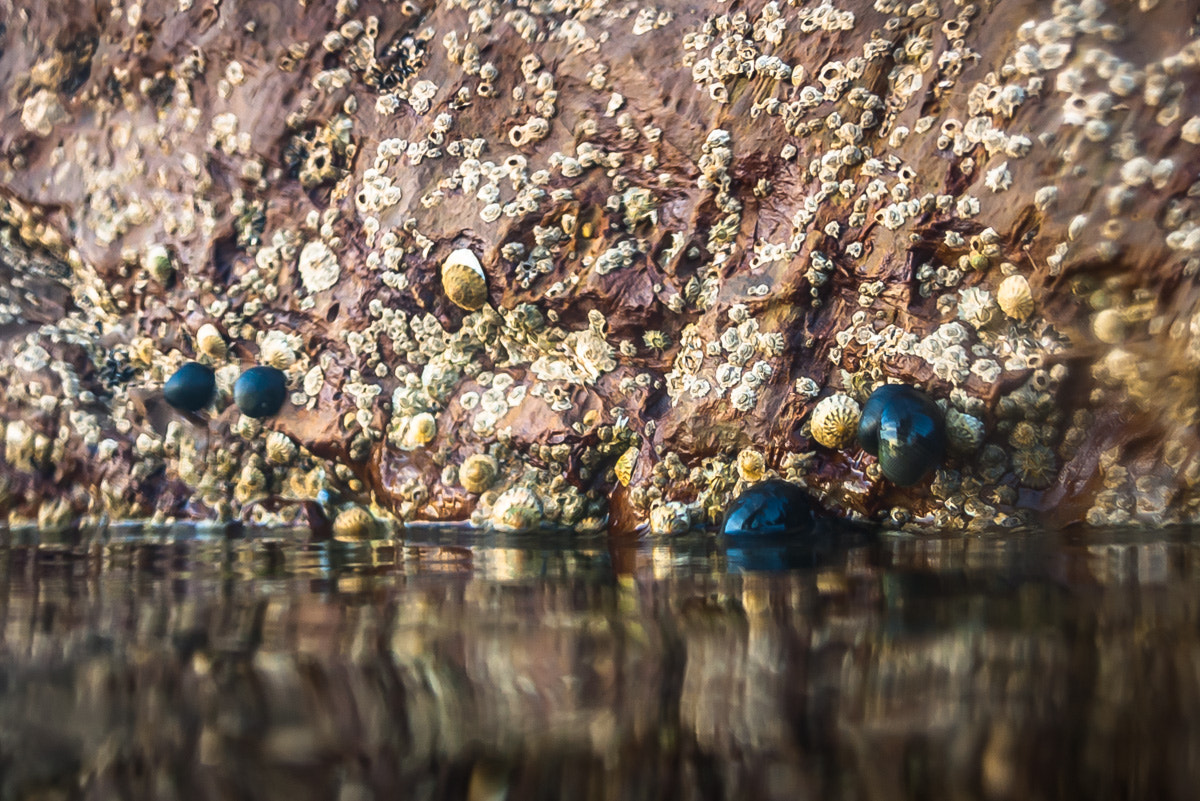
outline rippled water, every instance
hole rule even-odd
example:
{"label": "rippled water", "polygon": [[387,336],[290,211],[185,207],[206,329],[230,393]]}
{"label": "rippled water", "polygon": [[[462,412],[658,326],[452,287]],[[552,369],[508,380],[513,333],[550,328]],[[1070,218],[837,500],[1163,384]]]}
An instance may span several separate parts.
{"label": "rippled water", "polygon": [[740,799],[773,798],[891,799],[1194,798],[1200,775],[1200,537],[1188,532],[1119,532],[942,539],[884,535],[877,544],[812,553],[778,548],[730,548],[709,537],[614,545],[601,538],[480,538],[455,530],[416,532],[404,543],[313,543],[300,532],[146,531],[126,526],[49,543],[19,532],[0,532],[0,799],[130,798],[337,799]]}

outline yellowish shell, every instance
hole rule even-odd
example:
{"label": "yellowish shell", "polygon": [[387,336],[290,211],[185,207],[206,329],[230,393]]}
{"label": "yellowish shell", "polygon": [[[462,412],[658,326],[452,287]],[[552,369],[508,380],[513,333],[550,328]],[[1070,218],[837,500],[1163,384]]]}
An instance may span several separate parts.
{"label": "yellowish shell", "polygon": [[227,346],[225,340],[216,326],[210,323],[204,323],[198,330],[195,337],[197,350],[204,355],[214,359],[221,359],[227,354]]}
{"label": "yellowish shell", "polygon": [[411,417],[405,429],[404,436],[404,446],[410,450],[422,447],[432,441],[437,432],[437,424],[436,419],[430,412],[421,412]]}
{"label": "yellowish shell", "polygon": [[761,452],[750,448],[746,448],[739,452],[737,459],[737,469],[741,478],[748,482],[757,482],[763,479],[766,472],[766,460]]}
{"label": "yellowish shell", "polygon": [[691,526],[691,517],[685,504],[675,501],[669,501],[653,508],[650,513],[649,520],[651,532],[657,535],[673,535],[685,533]]}
{"label": "yellowish shell", "polygon": [[1113,309],[1106,309],[1101,311],[1093,318],[1092,325],[1093,332],[1097,339],[1106,344],[1116,345],[1124,342],[1126,335],[1126,329],[1125,322],[1120,312]]}
{"label": "yellowish shell", "polygon": [[821,400],[813,411],[810,428],[814,439],[821,445],[836,449],[848,446],[855,438],[861,417],[861,408],[857,401],[847,395],[839,393]]}
{"label": "yellowish shell", "polygon": [[487,301],[488,291],[485,273],[478,259],[471,250],[463,248],[452,252],[443,263],[441,272],[443,287],[448,298],[456,305],[469,311],[479,310]]}
{"label": "yellowish shell", "polygon": [[622,486],[628,486],[631,480],[633,472],[636,466],[640,453],[637,447],[631,446],[622,453],[615,464],[614,471],[618,479]]}
{"label": "yellowish shell", "polygon": [[1007,276],[997,290],[997,303],[1005,314],[1011,318],[1020,321],[1024,321],[1033,313],[1034,305],[1031,289],[1026,278],[1020,274]]}
{"label": "yellowish shell", "polygon": [[264,363],[281,370],[286,370],[294,364],[297,357],[288,340],[286,335],[279,331],[271,331],[262,340],[260,346],[260,357]]}
{"label": "yellowish shell", "polygon": [[281,431],[273,431],[267,436],[265,446],[267,460],[272,464],[285,465],[291,462],[296,456],[297,448],[293,440]]}
{"label": "yellowish shell", "polygon": [[509,489],[500,494],[492,506],[488,521],[491,528],[504,532],[521,532],[533,530],[542,522],[544,514],[542,503],[536,493],[526,487],[518,486]]}
{"label": "yellowish shell", "polygon": [[332,529],[334,538],[343,541],[357,541],[369,539],[376,533],[376,521],[370,512],[360,506],[349,506],[338,513],[333,523]]}
{"label": "yellowish shell", "polygon": [[498,465],[495,459],[488,454],[472,454],[465,459],[458,472],[459,483],[469,492],[477,494],[486,491],[494,482],[499,472]]}

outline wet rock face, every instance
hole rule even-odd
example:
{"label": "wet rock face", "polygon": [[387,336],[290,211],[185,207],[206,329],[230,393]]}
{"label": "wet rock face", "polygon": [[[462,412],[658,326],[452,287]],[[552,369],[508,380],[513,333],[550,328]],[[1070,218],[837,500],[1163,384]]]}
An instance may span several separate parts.
{"label": "wet rock face", "polygon": [[[1198,44],[1171,4],[898,3],[701,5],[634,10],[603,2],[565,11],[470,0],[397,15],[380,3],[300,6],[283,1],[237,7],[151,2],[115,16],[91,6],[19,10],[0,35],[0,82],[7,125],[0,129],[0,270],[0,420],[23,421],[0,505],[15,520],[35,520],[45,499],[72,485],[71,513],[252,518],[267,523],[325,489],[362,503],[372,497],[404,520],[486,518],[502,493],[519,488],[537,498],[543,525],[629,528],[652,518],[714,524],[729,501],[746,449],[761,453],[760,471],[802,482],[838,511],[959,528],[1017,524],[1036,512],[1095,523],[1190,521],[1198,482],[1194,274],[1200,272]],[[887,379],[920,386],[970,428],[940,469],[906,482],[889,481],[848,437],[811,438],[814,407],[835,394],[861,405]],[[227,402],[240,365],[257,360],[285,373],[287,405],[260,425],[242,422]],[[220,397],[202,427],[158,403],[168,377],[192,359],[211,361]],[[497,476],[482,495],[466,490],[457,471],[478,454],[495,460]],[[265,458],[271,429],[298,444],[286,461]],[[443,266],[464,249],[479,259],[450,284]],[[28,470],[30,449],[57,470]]]}

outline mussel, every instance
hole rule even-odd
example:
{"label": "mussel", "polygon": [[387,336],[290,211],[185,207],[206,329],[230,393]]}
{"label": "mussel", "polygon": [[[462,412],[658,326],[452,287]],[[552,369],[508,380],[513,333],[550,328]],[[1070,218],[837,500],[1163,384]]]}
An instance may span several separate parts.
{"label": "mussel", "polygon": [[946,449],[947,439],[943,412],[930,397],[920,390],[904,385],[890,384],[879,388],[870,396],[864,406],[858,432],[859,443],[865,451],[878,457],[881,470],[884,476],[897,485],[908,486],[915,484],[930,470],[940,464]]}

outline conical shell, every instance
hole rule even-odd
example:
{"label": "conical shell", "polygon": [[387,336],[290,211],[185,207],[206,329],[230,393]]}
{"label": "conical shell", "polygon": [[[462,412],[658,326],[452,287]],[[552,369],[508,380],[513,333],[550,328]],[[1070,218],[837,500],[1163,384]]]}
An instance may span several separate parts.
{"label": "conical shell", "polygon": [[210,323],[202,324],[196,334],[196,347],[199,352],[213,359],[219,359],[225,357],[227,350],[226,342],[216,326]]}
{"label": "conical shell", "polygon": [[458,306],[469,311],[479,310],[487,301],[488,293],[486,275],[478,259],[472,251],[464,248],[453,251],[443,263],[441,272],[444,291],[449,299]]}
{"label": "conical shell", "polygon": [[472,493],[481,493],[487,490],[494,482],[498,473],[498,466],[494,458],[486,454],[473,454],[465,459],[458,472],[459,481],[463,488]]}
{"label": "conical shell", "polygon": [[633,471],[636,466],[639,455],[639,448],[631,446],[619,457],[614,468],[614,472],[622,486],[628,486],[631,480]]}
{"label": "conical shell", "polygon": [[1024,321],[1033,313],[1034,305],[1031,289],[1026,278],[1020,275],[1011,275],[1004,279],[997,291],[997,303],[1006,315],[1018,321]]}
{"label": "conical shell", "polygon": [[376,521],[369,511],[359,506],[350,506],[340,512],[333,522],[332,532],[335,539],[346,541],[355,541],[369,539],[376,533]]}
{"label": "conical shell", "polygon": [[847,395],[838,393],[821,400],[813,411],[810,427],[813,439],[823,446],[836,449],[845,447],[851,443],[856,436],[861,415],[861,407],[855,400]]}

